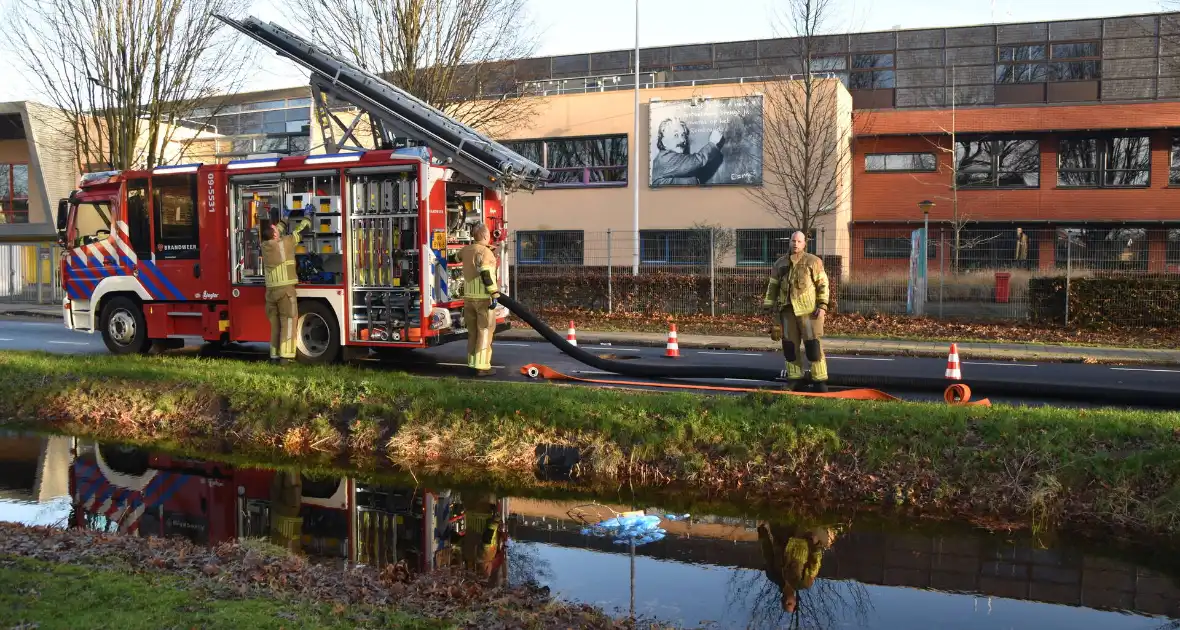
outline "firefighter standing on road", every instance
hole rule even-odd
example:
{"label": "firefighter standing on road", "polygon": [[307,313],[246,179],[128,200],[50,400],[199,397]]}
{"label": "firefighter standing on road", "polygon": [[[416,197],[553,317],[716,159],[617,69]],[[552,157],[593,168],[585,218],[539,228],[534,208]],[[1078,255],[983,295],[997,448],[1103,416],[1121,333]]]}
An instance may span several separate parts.
{"label": "firefighter standing on road", "polygon": [[495,322],[494,312],[500,292],[494,278],[496,267],[494,252],[489,246],[490,233],[486,225],[480,224],[471,231],[475,242],[464,247],[460,252],[463,279],[464,319],[468,337],[468,367],[476,376],[490,376],[495,373],[491,366],[492,344]]}
{"label": "firefighter standing on road", "polygon": [[290,235],[284,235],[281,221],[271,225],[266,217],[259,216],[259,225],[262,232],[262,255],[266,287],[265,304],[271,330],[270,362],[282,364],[291,361],[296,357],[296,324],[299,316],[296,289],[298,278],[295,257],[296,244],[302,231],[310,227],[310,221],[306,218],[301,219]]}
{"label": "firefighter standing on road", "polygon": [[811,365],[810,375],[817,391],[826,393],[827,370],[826,359],[821,346],[825,316],[829,300],[829,281],[821,259],[805,251],[806,238],[802,232],[796,231],[791,236],[790,253],[781,257],[774,263],[762,306],[775,312],[783,330],[782,341],[786,364],[786,377],[794,390],[802,390],[804,373],[800,348],[801,343]]}

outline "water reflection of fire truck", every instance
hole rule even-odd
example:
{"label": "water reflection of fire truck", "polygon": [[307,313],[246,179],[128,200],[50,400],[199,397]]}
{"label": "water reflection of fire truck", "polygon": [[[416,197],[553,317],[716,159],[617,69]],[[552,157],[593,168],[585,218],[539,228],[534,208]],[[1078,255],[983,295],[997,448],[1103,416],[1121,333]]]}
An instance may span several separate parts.
{"label": "water reflection of fire truck", "polygon": [[[285,471],[236,467],[228,463],[178,458],[134,448],[108,445],[80,444],[70,466],[69,485],[74,507],[71,526],[152,536],[179,537],[204,545],[249,538],[276,538],[275,513],[280,511],[274,502]],[[404,560],[412,570],[424,571],[461,562],[490,576],[504,567],[504,533],[507,499],[478,495],[466,506],[458,492],[367,485],[348,478],[315,478],[295,473],[300,491],[298,550],[311,556],[379,566]]]}

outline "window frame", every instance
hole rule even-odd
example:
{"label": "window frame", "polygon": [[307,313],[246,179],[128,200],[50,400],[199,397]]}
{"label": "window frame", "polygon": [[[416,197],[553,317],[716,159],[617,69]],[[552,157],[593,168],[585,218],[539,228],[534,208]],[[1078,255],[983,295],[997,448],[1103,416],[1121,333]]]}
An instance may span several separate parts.
{"label": "window frame", "polygon": [[[889,51],[849,53],[846,65],[848,77],[847,84],[847,90],[875,90],[896,89],[896,51]],[[884,65],[857,66],[858,58],[876,58],[878,57],[889,57],[889,63]],[[856,85],[856,76],[870,76],[870,84],[866,86]],[[882,81],[883,76],[888,76],[887,80]]]}
{"label": "window frame", "polygon": [[[540,185],[539,189],[568,189],[624,187],[629,186],[632,155],[630,139],[628,133],[614,133],[573,136],[561,136],[499,140],[500,144],[519,153],[518,146],[527,143],[539,143],[541,161],[540,165],[548,169],[551,173],[560,172],[576,172],[580,170],[582,175],[579,181],[545,182]],[[598,141],[601,140],[621,140],[625,159],[624,164],[612,164],[575,167],[550,167],[550,145],[559,142],[571,142]],[[618,171],[622,179],[615,180],[593,181],[591,175],[595,172],[604,173]]]}
{"label": "window frame", "polygon": [[[29,224],[30,202],[29,193],[31,174],[31,168],[29,162],[21,162],[13,161],[0,163],[0,169],[6,172],[5,182],[6,194],[0,198],[0,224]],[[23,197],[16,196],[15,185],[16,180],[15,173],[18,167],[23,167],[25,175],[25,193]],[[16,210],[16,202],[23,202],[25,208],[20,211]],[[25,217],[23,221],[19,221],[16,217],[21,216]]]}
{"label": "window frame", "polygon": [[[196,260],[200,258],[201,239],[200,234],[200,194],[198,190],[198,176],[194,172],[185,174],[164,174],[152,176],[149,197],[153,248],[156,260]],[[187,184],[188,194],[182,196],[192,203],[190,223],[184,225],[188,233],[182,238],[165,235],[165,225],[181,225],[165,223],[164,206],[162,191],[166,190],[179,191],[182,186],[181,181]],[[193,249],[164,249],[172,245],[193,246]]]}
{"label": "window frame", "polygon": [[[640,247],[640,264],[645,265],[690,266],[701,266],[708,265],[713,252],[709,252],[707,245],[703,252],[703,258],[688,262],[672,261],[671,251],[672,235],[680,235],[686,239],[690,239],[695,232],[706,235],[710,232],[706,229],[680,228],[669,228],[667,229],[641,229],[639,233]],[[663,242],[664,257],[660,259],[650,259],[646,257],[645,243],[649,240],[657,237],[661,238]]]}
{"label": "window frame", "polygon": [[[1027,135],[975,136],[968,135],[964,139],[957,136],[952,156],[955,172],[955,185],[958,190],[984,190],[991,189],[1014,190],[1033,190],[1042,188],[1043,160],[1041,154],[1041,138]],[[1034,142],[1037,161],[1035,173],[1037,183],[1033,185],[1001,185],[1000,173],[1020,173],[1024,171],[1001,170],[1001,156],[1003,152],[999,150],[1001,143],[1017,143],[1020,142]],[[988,184],[963,183],[959,177],[964,173],[979,173],[985,171],[965,171],[960,168],[958,146],[962,143],[985,143],[990,145],[988,151],[989,155]]]}
{"label": "window frame", "polygon": [[[1153,161],[1151,135],[1148,131],[1130,133],[1096,133],[1063,135],[1058,138],[1057,148],[1057,187],[1071,189],[1138,189],[1151,188]],[[1131,138],[1142,139],[1146,144],[1147,164],[1141,168],[1129,169],[1110,169],[1106,163],[1112,141],[1120,138]],[[1094,141],[1096,158],[1094,168],[1062,168],[1063,144],[1070,141],[1077,142]],[[1107,174],[1113,172],[1146,172],[1146,180],[1143,184],[1124,185],[1106,184]],[[1087,173],[1094,172],[1094,183],[1078,184],[1064,183],[1061,177],[1062,173]]]}
{"label": "window frame", "polygon": [[1180,187],[1180,133],[1171,137],[1171,141],[1169,153],[1169,178],[1168,185],[1171,187]]}
{"label": "window frame", "polygon": [[[932,173],[938,171],[938,161],[937,154],[933,152],[890,152],[888,153],[866,153],[864,156],[864,172],[876,174],[887,173]],[[903,156],[930,156],[934,162],[933,166],[929,168],[909,169],[892,169],[888,167],[889,163],[888,158],[892,156],[898,157]],[[884,161],[884,168],[878,169],[873,169],[869,167],[869,158],[873,157],[882,157]]]}
{"label": "window frame", "polygon": [[[518,265],[532,266],[553,265],[585,265],[585,230],[522,230],[515,233],[515,250],[513,264]],[[575,238],[580,246],[577,262],[547,260],[544,255],[547,237],[555,236],[567,236]],[[523,239],[528,236],[538,236],[538,249],[540,256],[534,259],[525,259],[522,252]]]}
{"label": "window frame", "polygon": [[[995,46],[995,85],[1025,85],[1029,84],[1096,81],[1102,79],[1102,39],[1079,39],[1078,40],[1021,42]],[[1095,54],[1079,56],[1062,56],[1054,54],[1055,50],[1068,46],[1084,46],[1093,44]],[[1080,64],[1088,68],[1093,68],[1092,72],[1083,72],[1084,76],[1077,78],[1062,78],[1061,66],[1067,64]],[[1039,49],[1040,54],[1017,55],[1017,51],[1027,52]]]}
{"label": "window frame", "polygon": [[[863,260],[909,260],[912,252],[912,235],[899,235],[895,236],[861,236],[861,254]],[[870,255],[870,244],[878,244],[882,241],[896,241],[905,243],[904,248],[897,248],[898,255]],[[936,240],[927,236],[927,261],[938,258],[937,249],[930,244],[936,244]],[[895,250],[889,249],[890,253]]]}

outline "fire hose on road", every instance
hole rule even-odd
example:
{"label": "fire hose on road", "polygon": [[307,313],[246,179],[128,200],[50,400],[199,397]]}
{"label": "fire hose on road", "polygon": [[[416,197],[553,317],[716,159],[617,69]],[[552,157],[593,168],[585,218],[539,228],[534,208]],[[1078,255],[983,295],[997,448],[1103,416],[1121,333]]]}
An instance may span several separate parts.
{"label": "fire hose on road", "polygon": [[[1180,407],[1180,396],[1166,391],[1132,387],[1098,387],[1091,385],[1032,382],[1025,380],[972,379],[971,387],[949,382],[944,377],[902,376],[869,376],[830,374],[828,384],[835,387],[936,393],[942,392],[947,402],[953,404],[969,404],[972,392],[998,397],[1061,400],[1095,404],[1174,409]],[[577,361],[599,370],[623,376],[657,379],[734,379],[769,382],[782,382],[782,371],[757,367],[659,364],[605,359],[570,343],[512,297],[502,294],[498,301],[535,330],[547,341]],[[695,384],[693,389],[710,387]]]}

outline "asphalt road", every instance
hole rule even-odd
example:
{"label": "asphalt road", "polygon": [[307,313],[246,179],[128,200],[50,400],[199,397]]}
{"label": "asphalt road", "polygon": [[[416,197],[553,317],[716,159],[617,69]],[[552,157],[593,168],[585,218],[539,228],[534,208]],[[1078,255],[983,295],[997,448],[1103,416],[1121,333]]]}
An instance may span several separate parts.
{"label": "asphalt road", "polygon": [[[1015,379],[1030,383],[1088,385],[1099,387],[1130,387],[1180,393],[1180,369],[1077,364],[976,361],[961,355],[963,380],[970,385],[972,378]],[[626,381],[640,388],[646,381],[602,372],[576,361],[546,342],[505,341],[494,342],[493,365],[498,371],[497,380],[533,381],[519,371],[522,366],[531,363],[542,364],[567,375],[588,379]],[[18,319],[0,319],[0,349],[21,350],[40,350],[63,353],[107,353],[100,336],[68,331],[59,322]],[[614,359],[726,366],[761,367],[778,370],[784,365],[780,354],[755,352],[681,349],[679,359],[666,359],[662,348],[630,346],[582,345],[583,349]],[[829,355],[829,370],[833,375],[943,377],[946,366],[945,359]],[[393,369],[434,376],[466,377],[465,343],[457,342],[426,350],[410,351],[394,360],[367,360],[375,369]],[[230,346],[223,356],[248,360],[266,359],[265,345]],[[726,379],[711,379],[691,382],[740,388],[781,387],[775,384]],[[1069,407],[1093,406],[1049,400],[991,398],[992,402]],[[894,391],[889,393],[911,400],[941,400],[941,393],[918,393]],[[195,344],[175,353],[196,354],[200,349]]]}

